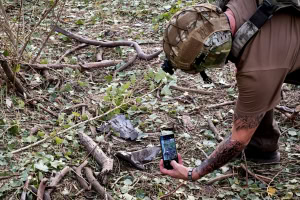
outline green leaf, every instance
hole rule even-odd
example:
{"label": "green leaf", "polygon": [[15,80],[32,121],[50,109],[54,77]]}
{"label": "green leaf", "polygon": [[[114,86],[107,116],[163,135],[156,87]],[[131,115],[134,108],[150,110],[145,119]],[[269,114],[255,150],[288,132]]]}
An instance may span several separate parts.
{"label": "green leaf", "polygon": [[5,57],[9,56],[9,51],[7,50],[6,49],[3,53],[3,54]]}
{"label": "green leaf", "polygon": [[39,170],[46,172],[48,172],[48,168],[41,159],[40,161],[39,159],[39,162],[34,164],[34,167]]}
{"label": "green leaf", "polygon": [[62,144],[64,140],[58,137],[55,137],[55,141],[57,145],[58,145]]}
{"label": "green leaf", "polygon": [[112,82],[113,78],[113,76],[111,75],[107,75],[109,76],[105,76],[105,80],[109,83]]}
{"label": "green leaf", "polygon": [[18,64],[13,68],[13,72],[16,73],[20,72],[20,68],[21,68],[20,64]]}
{"label": "green leaf", "polygon": [[161,94],[167,96],[168,96],[172,95],[172,93],[168,85],[165,85],[161,91]]}
{"label": "green leaf", "polygon": [[131,179],[125,179],[124,182],[125,185],[132,185],[132,183],[133,183]]}
{"label": "green leaf", "polygon": [[297,136],[298,135],[296,131],[288,131],[288,134],[291,136]]}
{"label": "green leaf", "polygon": [[18,134],[20,132],[20,128],[18,123],[14,121],[11,126],[8,130],[8,133],[14,135]]}
{"label": "green leaf", "polygon": [[42,59],[40,63],[41,64],[48,64],[48,60],[46,59]]}
{"label": "green leaf", "polygon": [[20,100],[18,100],[18,105],[19,109],[24,109],[25,105],[24,101]]}
{"label": "green leaf", "polygon": [[162,81],[162,80],[166,78],[166,74],[161,68],[156,74],[155,72],[155,76],[154,79],[156,83],[158,83]]}
{"label": "green leaf", "polygon": [[40,137],[44,137],[45,135],[46,134],[42,131],[38,131],[37,135]]}
{"label": "green leaf", "polygon": [[74,23],[77,25],[84,25],[84,21],[81,19],[78,20]]}
{"label": "green leaf", "polygon": [[32,142],[36,142],[37,141],[37,137],[30,135],[32,136],[28,136],[25,140],[25,142],[32,143]]}

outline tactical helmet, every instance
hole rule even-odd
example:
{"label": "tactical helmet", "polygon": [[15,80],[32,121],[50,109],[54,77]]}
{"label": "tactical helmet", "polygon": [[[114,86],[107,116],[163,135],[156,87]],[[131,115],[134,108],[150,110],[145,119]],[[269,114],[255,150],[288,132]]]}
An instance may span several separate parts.
{"label": "tactical helmet", "polygon": [[168,68],[170,64],[174,69],[178,68],[190,73],[200,72],[207,68],[222,67],[231,49],[232,42],[232,38],[230,29],[230,25],[226,16],[219,7],[206,3],[185,8],[175,14],[171,19],[164,33],[163,48],[167,58],[167,60],[164,65]]}

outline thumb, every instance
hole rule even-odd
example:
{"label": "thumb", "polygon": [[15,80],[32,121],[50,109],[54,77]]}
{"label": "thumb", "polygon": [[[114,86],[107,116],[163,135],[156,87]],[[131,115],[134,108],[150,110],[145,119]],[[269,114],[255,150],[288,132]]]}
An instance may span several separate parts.
{"label": "thumb", "polygon": [[179,164],[174,160],[172,160],[170,164],[171,164],[171,166],[175,169],[177,169]]}

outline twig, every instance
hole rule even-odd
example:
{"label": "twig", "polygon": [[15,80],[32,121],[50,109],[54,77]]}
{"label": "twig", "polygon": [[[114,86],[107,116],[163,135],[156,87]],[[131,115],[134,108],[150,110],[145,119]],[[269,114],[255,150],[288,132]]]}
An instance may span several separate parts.
{"label": "twig", "polygon": [[87,63],[83,65],[77,64],[79,65],[63,64],[34,64],[24,63],[20,65],[23,66],[29,66],[35,69],[43,70],[44,69],[58,69],[69,68],[82,70],[80,69],[86,69],[86,70],[102,68],[116,65],[120,63],[122,61],[120,60],[106,60],[104,61]]}
{"label": "twig", "polygon": [[82,104],[77,104],[68,108],[63,109],[61,112],[66,112],[71,111],[77,108],[83,107],[87,107],[88,105],[84,103],[80,103]]}
{"label": "twig", "polygon": [[[10,153],[15,154],[23,151],[38,145],[43,143],[52,138],[56,136],[58,136],[71,130],[82,125],[92,121],[96,120],[105,116],[116,110],[121,108],[125,105],[133,101],[135,101],[135,99],[133,99],[119,105],[103,114],[87,120],[83,121],[68,128],[64,130],[59,132],[55,135],[55,134],[47,136],[43,139],[27,146],[21,148]],[[161,83],[160,85],[152,90],[148,93],[142,96],[143,97],[155,91],[163,85]]]}
{"label": "twig", "polygon": [[231,177],[236,175],[238,174],[232,173],[230,174],[222,175],[212,179],[207,182],[207,185],[210,185],[218,181],[220,181]]}
{"label": "twig", "polygon": [[138,57],[137,53],[136,55],[131,58],[128,62],[115,71],[114,76],[115,78],[117,73],[122,71],[126,69],[133,64]]}
{"label": "twig", "polygon": [[75,51],[82,49],[89,46],[89,44],[81,44],[73,48],[68,50],[57,60],[56,64],[59,64],[64,58],[65,57],[70,54],[74,52]]}
{"label": "twig", "polygon": [[[98,52],[96,56],[96,61],[99,62],[103,60],[103,52],[104,54],[103,48],[100,48],[99,54]],[[86,43],[85,45],[87,45]]]}
{"label": "twig", "polygon": [[249,177],[248,170],[249,172],[248,167],[246,157],[244,149],[242,152],[243,159],[245,163],[246,173],[246,186],[248,187],[249,186],[248,181],[249,178],[248,175]]}
{"label": "twig", "polygon": [[228,101],[230,102],[225,102],[218,104],[216,104],[208,106],[208,108],[217,108],[228,105],[234,105],[235,103],[235,101]]}
{"label": "twig", "polygon": [[90,186],[88,186],[87,182],[83,177],[81,172],[84,167],[88,164],[88,161],[84,161],[80,166],[75,169],[77,179],[80,184],[81,187],[85,190],[90,190]]}
{"label": "twig", "polygon": [[249,170],[248,170],[244,164],[241,164],[241,167],[252,176],[256,179],[260,181],[264,184],[267,185],[266,180],[263,180],[263,179],[259,177],[255,174]]}
{"label": "twig", "polygon": [[53,187],[50,189],[46,190],[45,194],[44,195],[44,200],[51,200],[51,196],[50,196],[52,192],[57,185],[61,180],[71,169],[71,168],[67,166],[53,178],[49,185],[49,187]]}
{"label": "twig", "polygon": [[45,190],[47,182],[48,182],[48,179],[47,178],[43,178],[41,182],[40,183],[37,193],[37,197],[39,200],[43,200]]}
{"label": "twig", "polygon": [[218,142],[220,142],[224,140],[223,137],[221,137],[218,131],[214,125],[211,119],[207,118],[209,119],[207,119],[209,127],[215,135],[216,138]]}
{"label": "twig", "polygon": [[216,93],[212,92],[200,90],[187,88],[185,88],[177,86],[170,86],[171,89],[182,91],[186,92],[190,92],[199,94],[208,95],[212,95]]}
{"label": "twig", "polygon": [[27,45],[31,39],[32,34],[34,33],[36,29],[41,23],[48,15],[56,6],[59,0],[56,0],[50,8],[43,14],[38,22],[29,34],[25,37],[26,41],[25,44],[24,44],[19,52],[19,57],[18,59],[19,61],[24,51],[27,46]]}
{"label": "twig", "polygon": [[34,127],[30,129],[30,133],[31,135],[36,134],[39,130],[44,129],[49,129],[52,127],[48,125],[35,125]]}
{"label": "twig", "polygon": [[269,183],[267,188],[269,188],[271,184],[275,179],[285,168],[284,166],[280,171],[279,170],[277,174],[276,172],[276,174],[271,180]]}
{"label": "twig", "polygon": [[57,26],[55,26],[54,30],[68,37],[87,44],[99,46],[104,47],[110,47],[127,46],[134,47],[138,55],[138,57],[144,60],[150,60],[158,56],[162,51],[162,50],[152,54],[148,55],[143,52],[139,44],[135,42],[131,41],[109,41],[105,42],[101,41],[87,39],[83,37],[76,34],[74,34],[63,29]]}
{"label": "twig", "polygon": [[41,105],[37,106],[46,112],[57,118],[58,118],[58,114],[57,114],[50,110]]}
{"label": "twig", "polygon": [[30,181],[30,177],[28,177],[23,188],[23,191],[21,195],[21,200],[26,200],[27,193],[28,187]]}
{"label": "twig", "polygon": [[177,187],[176,189],[172,191],[167,194],[160,197],[160,199],[163,199],[168,197],[175,193],[178,189],[184,185],[186,184],[184,182],[182,183],[178,186]]}
{"label": "twig", "polygon": [[100,185],[100,184],[94,176],[92,170],[90,168],[86,167],[83,169],[85,169],[85,173],[88,180],[94,189],[100,194],[101,198],[102,199],[109,200],[113,200],[113,199],[109,193],[107,192],[105,188]]}

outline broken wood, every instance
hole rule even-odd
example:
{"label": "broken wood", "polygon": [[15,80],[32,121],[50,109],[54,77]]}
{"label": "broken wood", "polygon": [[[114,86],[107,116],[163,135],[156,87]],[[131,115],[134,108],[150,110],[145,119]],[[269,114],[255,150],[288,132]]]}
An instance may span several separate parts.
{"label": "broken wood", "polygon": [[79,65],[63,64],[35,64],[23,63],[22,66],[29,66],[35,69],[43,70],[44,69],[58,69],[69,68],[81,70],[81,69],[88,70],[102,68],[112,66],[114,66],[120,63],[122,61],[120,60],[106,60],[104,61],[87,63],[83,65],[77,64]]}
{"label": "broken wood", "polygon": [[82,49],[89,46],[88,44],[81,44],[77,46],[72,48],[72,49],[67,50],[57,61],[56,63],[59,64],[64,58],[65,57],[70,54],[74,52],[75,51]]}
{"label": "broken wood", "polygon": [[48,182],[48,179],[47,178],[43,178],[40,183],[39,186],[37,193],[37,199],[39,200],[43,200],[44,195],[47,182]]}
{"label": "broken wood", "polygon": [[81,132],[81,133],[78,134],[81,142],[85,148],[86,148],[89,153],[91,152],[91,154],[102,168],[101,173],[103,175],[107,174],[112,171],[113,167],[113,159],[110,158],[106,156],[106,155],[98,145],[87,135]]}
{"label": "broken wood", "polygon": [[256,179],[262,182],[262,183],[267,185],[267,182],[271,182],[270,181],[264,178],[261,178],[261,175],[260,177],[256,175],[256,174],[252,172],[248,169],[246,167],[244,164],[241,164],[242,169],[246,170],[245,171]]}
{"label": "broken wood", "polygon": [[230,174],[222,175],[212,179],[207,182],[208,185],[210,185],[218,181],[220,181],[234,176],[238,174],[232,173]]}
{"label": "broken wood", "polygon": [[107,192],[105,188],[100,185],[100,184],[94,176],[92,170],[90,168],[86,167],[84,168],[85,170],[85,174],[88,180],[91,185],[95,190],[96,191],[100,194],[102,200],[103,199],[113,200],[112,196]]}
{"label": "broken wood", "polygon": [[26,200],[27,193],[30,180],[30,178],[28,177],[23,188],[23,191],[21,195],[21,200]]}
{"label": "broken wood", "polygon": [[177,86],[170,86],[171,89],[177,90],[185,92],[189,92],[194,93],[206,95],[212,95],[216,93],[212,92],[206,91],[195,89],[186,88]]}
{"label": "broken wood", "polygon": [[150,60],[158,56],[162,51],[162,50],[152,54],[145,54],[142,50],[139,44],[133,41],[103,41],[91,40],[78,35],[67,31],[57,26],[55,26],[54,30],[57,32],[62,34],[72,39],[74,39],[80,42],[92,45],[104,47],[110,47],[110,48],[114,47],[125,46],[134,47],[138,55],[138,57],[144,60]]}
{"label": "broken wood", "polygon": [[90,190],[90,188],[88,184],[87,183],[87,182],[83,177],[81,172],[84,167],[88,164],[88,161],[84,161],[80,166],[75,169],[76,175],[76,177],[81,187],[85,190]]}
{"label": "broken wood", "polygon": [[214,133],[216,138],[218,142],[220,142],[224,140],[223,137],[221,137],[217,129],[214,125],[211,119],[207,119],[208,124],[211,131]]}
{"label": "broken wood", "polygon": [[58,184],[61,180],[71,169],[69,166],[66,166],[63,170],[56,175],[51,181],[49,185],[50,189],[47,189],[44,195],[44,200],[51,200],[51,194],[54,189]]}
{"label": "broken wood", "polygon": [[230,102],[225,102],[218,104],[216,104],[208,106],[208,108],[217,108],[228,105],[234,105],[235,103],[235,101],[228,101]]}
{"label": "broken wood", "polygon": [[97,53],[96,57],[96,61],[99,62],[103,60],[103,54],[104,52],[102,48],[101,47],[99,53]]}
{"label": "broken wood", "polygon": [[128,62],[115,71],[114,76],[115,78],[117,73],[122,71],[126,69],[132,65],[138,57],[137,53],[135,56],[134,55],[131,59],[130,58]]}

